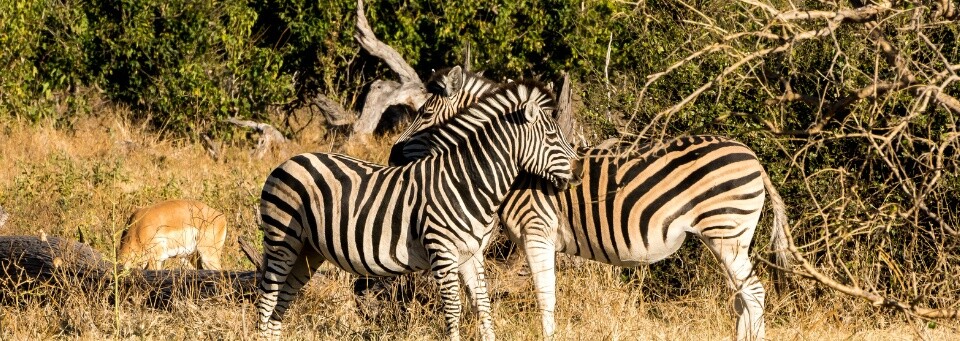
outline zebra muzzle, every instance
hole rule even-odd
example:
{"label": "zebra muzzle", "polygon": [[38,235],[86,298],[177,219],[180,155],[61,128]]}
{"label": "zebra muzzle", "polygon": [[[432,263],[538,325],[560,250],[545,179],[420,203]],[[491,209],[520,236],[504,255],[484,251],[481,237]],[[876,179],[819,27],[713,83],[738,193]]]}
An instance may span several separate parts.
{"label": "zebra muzzle", "polygon": [[577,158],[570,159],[571,167],[571,177],[568,182],[568,186],[578,186],[582,183],[583,168],[583,164],[581,159]]}

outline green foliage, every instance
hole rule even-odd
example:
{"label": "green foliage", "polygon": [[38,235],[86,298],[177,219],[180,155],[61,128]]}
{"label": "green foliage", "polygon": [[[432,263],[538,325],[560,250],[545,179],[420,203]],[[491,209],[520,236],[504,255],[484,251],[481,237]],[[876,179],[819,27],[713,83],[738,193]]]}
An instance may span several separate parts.
{"label": "green foliage", "polygon": [[252,27],[258,15],[243,1],[205,2],[187,1],[113,0],[102,0],[94,3],[89,10],[97,32],[95,42],[89,46],[88,54],[98,58],[90,63],[91,71],[114,99],[131,104],[149,113],[160,113],[156,123],[180,131],[202,131],[210,128],[218,121],[229,116],[262,117],[265,106],[282,100],[290,93],[279,72],[281,61],[273,50],[251,46]]}
{"label": "green foliage", "polygon": [[89,38],[87,23],[82,13],[78,12],[71,2],[35,1],[0,2],[0,46],[4,46],[0,53],[0,64],[5,66],[4,74],[0,79],[0,110],[8,111],[31,119],[39,119],[54,114],[55,91],[76,86],[75,79],[85,74],[83,63],[84,57],[80,50],[85,40]]}
{"label": "green foliage", "polygon": [[[62,98],[77,102],[76,89],[96,86],[114,100],[134,107],[137,118],[150,119],[158,127],[185,134],[216,128],[215,123],[226,116],[260,117],[268,104],[301,103],[315,93],[346,95],[356,100],[370,78],[386,76],[383,65],[360,52],[353,39],[356,2],[345,0],[322,2],[298,0],[267,0],[211,2],[136,0],[72,0],[64,2],[37,0],[5,5],[3,33],[13,51],[0,51],[0,56],[12,66],[12,77],[4,77],[2,105],[11,113],[36,119],[53,115],[71,115],[85,110],[52,111],[42,100]],[[489,70],[487,75],[497,79],[528,77],[554,78],[562,70],[571,70],[576,75],[602,76],[608,45],[611,49],[610,69],[641,72],[662,66],[685,32],[674,20],[664,20],[615,1],[580,2],[556,0],[515,1],[489,0],[463,3],[456,1],[394,1],[369,2],[365,13],[379,38],[399,51],[424,76],[432,69],[463,62],[462,53],[469,43],[476,69]],[[687,9],[667,2],[649,6],[668,19]]]}
{"label": "green foliage", "polygon": [[[266,105],[283,101],[292,94],[290,86],[280,73],[282,61],[274,49],[253,47],[252,27],[258,15],[242,0],[219,2],[133,0],[78,0],[60,1],[36,0],[20,2],[6,2],[0,6],[0,29],[3,46],[15,47],[0,52],[0,58],[11,70],[0,85],[4,96],[0,98],[0,106],[15,115],[36,120],[47,117],[59,119],[85,111],[86,106],[81,97],[74,94],[81,87],[100,87],[111,99],[136,107],[139,118],[152,118],[154,124],[181,134],[211,129],[218,120],[229,116],[262,117]],[[67,110],[55,110],[49,102],[61,98],[71,107]]]}
{"label": "green foliage", "polygon": [[356,1],[341,0],[325,1],[291,0],[252,0],[249,5],[258,15],[252,30],[257,33],[254,42],[258,47],[274,51],[283,61],[279,71],[296,85],[295,93],[301,100],[315,93],[339,94],[347,90],[356,91],[359,85],[353,73],[359,73],[362,66],[355,66],[358,46],[353,40]]}

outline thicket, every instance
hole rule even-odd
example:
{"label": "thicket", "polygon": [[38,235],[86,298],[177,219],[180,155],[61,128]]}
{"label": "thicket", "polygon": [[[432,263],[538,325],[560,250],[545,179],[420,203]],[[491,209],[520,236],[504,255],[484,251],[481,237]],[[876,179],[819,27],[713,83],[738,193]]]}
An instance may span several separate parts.
{"label": "thicket", "polygon": [[[91,110],[90,99],[101,93],[114,102],[132,106],[137,118],[174,134],[194,134],[216,128],[216,122],[230,116],[265,119],[268,106],[298,107],[316,93],[326,93],[352,107],[372,79],[383,76],[385,71],[374,58],[362,54],[353,39],[356,1],[329,1],[232,0],[215,2],[136,0],[35,0],[0,4],[0,41],[6,48],[0,51],[0,60],[7,68],[0,86],[0,107],[9,114],[36,120],[50,118],[64,121]],[[377,34],[407,58],[424,75],[437,68],[461,61],[460,53],[468,43],[474,47],[475,64],[498,76],[555,75],[560,69],[576,67],[602,57],[603,47],[598,42],[609,31],[603,18],[614,11],[613,2],[592,3],[588,11],[579,11],[580,3],[567,1],[483,1],[477,2],[381,1],[368,4],[370,19]]]}
{"label": "thicket", "polygon": [[[623,1],[503,0],[459,1],[390,0],[367,2],[367,16],[378,38],[398,50],[423,77],[433,69],[461,62],[469,45],[473,68],[494,79],[534,77],[553,81],[564,69],[575,78],[578,116],[593,129],[592,140],[615,135],[626,139],[655,140],[682,134],[710,133],[735,137],[755,149],[787,200],[797,243],[825,272],[853,285],[890,294],[908,301],[944,306],[960,300],[960,289],[950,276],[960,270],[958,198],[960,178],[958,117],[960,113],[960,53],[957,3],[950,1],[841,2],[757,0],[719,1]],[[268,107],[293,109],[308,103],[315,94],[324,94],[355,110],[371,80],[392,76],[376,59],[362,52],[354,40],[355,1],[233,0],[214,2],[137,0],[0,1],[0,65],[5,66],[0,83],[0,115],[67,121],[92,110],[91,99],[99,95],[134,109],[135,117],[169,133],[193,137],[222,129],[220,120],[229,116],[269,120]],[[681,291],[704,284],[700,273],[716,271],[714,262],[699,245],[684,248],[678,257],[650,269],[656,291]]]}

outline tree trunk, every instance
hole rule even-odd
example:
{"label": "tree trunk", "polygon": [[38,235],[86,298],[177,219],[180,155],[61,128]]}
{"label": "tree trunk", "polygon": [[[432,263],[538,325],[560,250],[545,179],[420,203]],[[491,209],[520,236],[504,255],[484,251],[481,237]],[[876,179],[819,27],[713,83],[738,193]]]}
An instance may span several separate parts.
{"label": "tree trunk", "polygon": [[558,94],[557,122],[568,141],[578,147],[587,147],[587,142],[583,134],[582,128],[575,118],[573,106],[572,91],[572,86],[569,75],[563,71],[563,79]]}
{"label": "tree trunk", "polygon": [[419,109],[427,99],[428,95],[424,86],[414,70],[397,51],[377,38],[365,17],[363,1],[358,0],[355,38],[364,50],[384,61],[392,71],[396,72],[401,82],[377,80],[371,86],[358,119],[354,124],[354,136],[362,138],[374,132],[384,112],[389,107],[395,105],[404,105],[415,111]]}

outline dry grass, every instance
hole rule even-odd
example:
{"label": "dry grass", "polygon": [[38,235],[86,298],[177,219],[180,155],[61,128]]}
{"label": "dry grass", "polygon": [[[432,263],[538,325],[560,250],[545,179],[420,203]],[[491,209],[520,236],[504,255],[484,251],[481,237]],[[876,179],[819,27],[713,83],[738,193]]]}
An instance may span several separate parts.
{"label": "dry grass", "polygon": [[[199,144],[162,138],[128,122],[122,110],[114,110],[95,118],[79,120],[70,131],[0,118],[0,180],[0,204],[12,215],[0,234],[36,235],[47,234],[83,240],[112,259],[125,219],[134,208],[168,198],[195,198],[227,213],[230,228],[223,263],[227,269],[252,269],[235,244],[238,236],[259,242],[260,235],[253,216],[260,188],[268,172],[283,159],[302,151],[329,151],[335,149],[365,159],[384,161],[393,136],[340,146],[317,129],[309,130],[298,140],[260,160],[251,160],[246,152],[252,145],[242,141],[223,145],[223,161],[212,161]],[[662,295],[652,279],[625,281],[620,271],[610,266],[589,263],[560,269],[557,326],[564,340],[709,340],[730,339],[734,328],[730,297],[717,270],[707,270],[716,263],[695,264],[698,285],[680,294]],[[76,288],[51,298],[35,298],[28,293],[18,293],[16,301],[0,309],[0,340],[52,339],[251,339],[255,310],[250,302],[179,300],[168,308],[145,308],[143,293],[122,292],[118,303]],[[283,332],[291,339],[341,340],[346,339],[437,339],[442,333],[442,319],[435,303],[428,301],[388,307],[372,318],[359,315],[352,291],[352,276],[326,265],[289,311]],[[803,290],[791,297],[768,295],[768,337],[779,340],[857,340],[956,339],[958,324],[938,325],[904,319],[901,315],[877,311],[858,302],[832,293],[815,291],[813,283],[802,282]],[[516,263],[489,263],[497,332],[503,340],[539,339],[539,316],[529,277],[519,276]],[[477,337],[477,321],[468,313],[462,328],[469,340]]]}

